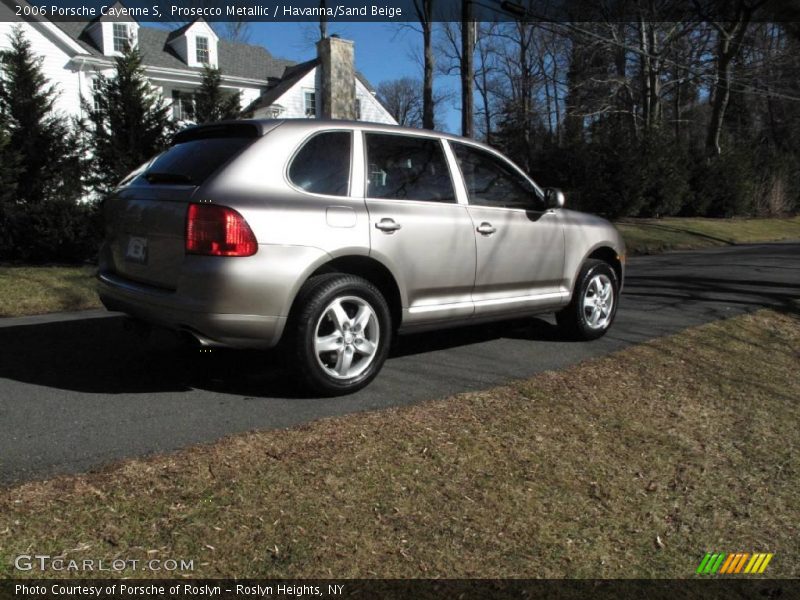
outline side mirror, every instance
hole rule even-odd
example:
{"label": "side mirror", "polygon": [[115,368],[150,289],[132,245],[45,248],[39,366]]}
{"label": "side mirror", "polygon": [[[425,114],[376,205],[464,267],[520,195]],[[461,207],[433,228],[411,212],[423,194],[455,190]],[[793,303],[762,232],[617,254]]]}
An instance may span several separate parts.
{"label": "side mirror", "polygon": [[547,188],[545,191],[545,201],[547,209],[557,209],[565,207],[565,195],[560,189],[554,188]]}

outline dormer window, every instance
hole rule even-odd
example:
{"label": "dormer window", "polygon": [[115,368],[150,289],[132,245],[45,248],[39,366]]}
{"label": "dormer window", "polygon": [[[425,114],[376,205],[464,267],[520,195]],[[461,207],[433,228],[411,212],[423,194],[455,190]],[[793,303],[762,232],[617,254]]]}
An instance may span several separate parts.
{"label": "dormer window", "polygon": [[119,23],[113,23],[113,47],[115,52],[123,53],[129,50],[130,46],[130,41],[128,25]]}
{"label": "dormer window", "polygon": [[196,59],[198,63],[206,65],[210,63],[209,41],[207,37],[197,36],[196,39]]}
{"label": "dormer window", "polygon": [[209,24],[204,19],[200,18],[171,32],[167,38],[167,44],[188,67],[195,68],[207,66],[217,68],[219,63],[218,48],[219,38]]}

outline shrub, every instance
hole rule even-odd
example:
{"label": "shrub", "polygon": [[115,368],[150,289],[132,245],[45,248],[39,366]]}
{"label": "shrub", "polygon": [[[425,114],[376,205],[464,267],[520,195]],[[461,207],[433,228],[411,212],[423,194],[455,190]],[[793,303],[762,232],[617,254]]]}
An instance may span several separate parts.
{"label": "shrub", "polygon": [[33,263],[55,262],[64,263],[82,262],[95,259],[102,232],[100,213],[96,206],[92,205],[51,201],[35,205],[7,205],[0,214],[0,260]]}

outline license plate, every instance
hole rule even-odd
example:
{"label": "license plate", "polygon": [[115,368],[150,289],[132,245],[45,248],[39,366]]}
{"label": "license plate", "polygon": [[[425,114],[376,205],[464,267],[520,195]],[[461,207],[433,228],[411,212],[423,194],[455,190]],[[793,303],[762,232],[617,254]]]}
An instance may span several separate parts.
{"label": "license plate", "polygon": [[132,235],[129,239],[125,256],[126,261],[142,264],[146,264],[148,256],[147,247],[147,238],[141,237],[133,237]]}

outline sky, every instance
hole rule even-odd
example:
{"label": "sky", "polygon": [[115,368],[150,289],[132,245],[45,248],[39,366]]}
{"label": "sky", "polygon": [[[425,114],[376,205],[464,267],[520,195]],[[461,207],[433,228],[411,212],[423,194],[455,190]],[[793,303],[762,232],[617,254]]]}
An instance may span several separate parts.
{"label": "sky", "polygon": [[[328,34],[338,34],[343,38],[354,40],[356,66],[375,87],[382,81],[408,76],[422,80],[422,65],[414,56],[422,56],[422,35],[407,25],[383,23],[328,23]],[[248,43],[264,46],[272,55],[300,62],[311,59],[315,56],[315,42],[319,36],[319,26],[315,23],[290,23],[250,22]],[[444,102],[437,109],[437,118],[448,132],[460,133],[460,112],[457,107],[458,95],[453,93],[454,101]],[[457,78],[437,75],[435,82],[437,90],[447,88],[457,92],[458,86]]]}

